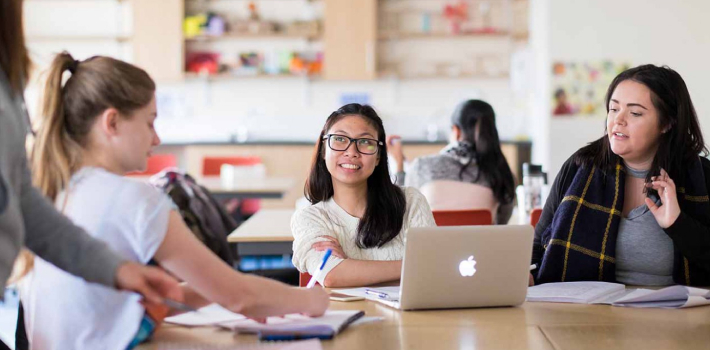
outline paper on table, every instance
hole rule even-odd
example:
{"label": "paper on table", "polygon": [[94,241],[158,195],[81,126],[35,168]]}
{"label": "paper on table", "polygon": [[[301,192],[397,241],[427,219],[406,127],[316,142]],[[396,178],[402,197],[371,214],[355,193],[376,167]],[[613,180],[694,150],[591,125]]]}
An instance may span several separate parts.
{"label": "paper on table", "polygon": [[612,294],[624,292],[625,288],[623,284],[610,283],[606,282],[559,282],[557,283],[548,283],[535,286],[528,288],[527,297],[527,301],[565,302],[566,303],[593,303],[597,300],[601,299]]}
{"label": "paper on table", "polygon": [[268,317],[266,325],[249,319],[243,319],[220,323],[219,326],[225,328],[244,333],[255,333],[261,331],[299,331],[308,332],[311,334],[336,334],[343,328],[364,314],[361,310],[328,310],[322,317],[313,318],[299,314],[290,314],[283,317]]}
{"label": "paper on table", "polygon": [[310,339],[308,340],[281,342],[266,342],[247,344],[225,344],[219,345],[215,344],[195,343],[157,342],[153,343],[158,350],[243,350],[322,350],[320,339]]}
{"label": "paper on table", "polygon": [[386,287],[368,287],[345,289],[336,289],[332,291],[347,295],[362,297],[372,300],[380,300],[377,296],[371,294],[367,294],[365,290],[373,290],[384,293],[388,294],[390,296],[390,300],[399,300],[400,292],[400,286],[390,286]]}
{"label": "paper on table", "polygon": [[612,304],[615,306],[636,307],[643,308],[651,307],[672,308],[684,308],[707,305],[710,305],[710,291],[703,289],[679,285],[675,285],[658,290],[638,290],[624,297],[617,300]]}
{"label": "paper on table", "polygon": [[244,320],[247,318],[240,314],[234,313],[216,304],[211,304],[199,309],[198,312],[190,312],[165,318],[165,322],[185,326],[211,326],[232,321]]}
{"label": "paper on table", "polygon": [[307,331],[317,334],[335,334],[354,320],[362,316],[362,311],[356,310],[330,310],[320,317],[313,318],[299,314],[290,314],[283,317],[268,317],[266,324],[261,324],[242,315],[231,312],[216,304],[212,304],[198,310],[198,312],[192,312],[166,318],[164,322],[186,326],[217,326],[237,331],[250,333],[267,330],[279,330],[283,331],[300,330]]}

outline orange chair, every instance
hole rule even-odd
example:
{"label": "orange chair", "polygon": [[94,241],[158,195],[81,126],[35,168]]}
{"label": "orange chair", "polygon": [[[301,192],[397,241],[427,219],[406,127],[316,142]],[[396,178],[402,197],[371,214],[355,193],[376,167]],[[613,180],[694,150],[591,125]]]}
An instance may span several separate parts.
{"label": "orange chair", "polygon": [[487,209],[470,209],[468,210],[436,210],[432,211],[437,226],[456,226],[479,225],[493,225],[492,213]]}
{"label": "orange chair", "polygon": [[306,287],[312,277],[309,273],[303,272],[301,272],[299,276],[299,287]]}
{"label": "orange chair", "polygon": [[203,158],[202,176],[219,176],[221,171],[221,166],[224,164],[239,166],[247,166],[252,165],[261,164],[262,162],[261,158],[257,156],[236,156],[232,157],[207,157]]}
{"label": "orange chair", "polygon": [[530,223],[534,228],[538,222],[540,218],[542,213],[542,209],[538,208],[537,209],[533,209],[530,215]]}
{"label": "orange chair", "polygon": [[[247,166],[261,164],[262,162],[261,158],[257,156],[235,156],[231,157],[204,157],[203,159],[202,176],[219,176],[221,172],[221,166],[224,164],[239,166]],[[241,202],[241,214],[250,215],[256,213],[260,208],[260,199],[243,199]]]}
{"label": "orange chair", "polygon": [[175,167],[177,166],[177,162],[176,157],[172,154],[157,154],[149,157],[148,160],[146,170],[142,172],[134,172],[127,174],[130,176],[147,176],[156,174],[166,168]]}

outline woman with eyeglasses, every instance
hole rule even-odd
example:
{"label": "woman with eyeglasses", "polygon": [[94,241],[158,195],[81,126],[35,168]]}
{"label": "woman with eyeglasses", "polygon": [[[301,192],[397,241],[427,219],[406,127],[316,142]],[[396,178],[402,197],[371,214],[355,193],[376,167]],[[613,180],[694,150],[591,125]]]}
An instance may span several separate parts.
{"label": "woman with eyeglasses", "polygon": [[318,277],[318,282],[327,287],[361,286],[396,280],[400,278],[404,248],[405,234],[408,228],[435,226],[433,216],[425,198],[414,188],[401,188],[392,183],[387,164],[386,137],[382,121],[370,105],[348,104],[335,111],[328,117],[318,139],[310,173],[305,186],[305,195],[313,205],[296,212],[292,218],[291,227],[295,239],[293,246],[293,263],[302,272],[313,274],[319,269],[326,251],[331,248],[332,254]]}

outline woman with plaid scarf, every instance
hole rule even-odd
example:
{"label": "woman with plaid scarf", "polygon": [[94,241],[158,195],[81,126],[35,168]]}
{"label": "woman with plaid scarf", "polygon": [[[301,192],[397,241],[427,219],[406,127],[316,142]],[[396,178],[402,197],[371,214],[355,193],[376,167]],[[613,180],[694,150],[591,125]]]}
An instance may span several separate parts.
{"label": "woman with plaid scarf", "polygon": [[532,275],[535,283],[570,281],[609,281],[635,285],[710,285],[710,206],[708,202],[708,189],[710,185],[710,162],[705,157],[708,153],[687,87],[679,74],[666,66],[644,65],[621,72],[612,82],[606,94],[607,117],[605,135],[579,150],[564,164],[555,181],[536,229],[532,261],[541,267]]}

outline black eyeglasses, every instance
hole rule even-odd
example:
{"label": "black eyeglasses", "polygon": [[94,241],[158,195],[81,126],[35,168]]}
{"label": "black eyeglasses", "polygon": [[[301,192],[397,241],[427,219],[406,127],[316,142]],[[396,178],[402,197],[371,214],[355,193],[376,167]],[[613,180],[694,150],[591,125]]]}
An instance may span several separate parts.
{"label": "black eyeglasses", "polygon": [[325,134],[322,139],[324,140],[328,139],[328,146],[335,151],[345,151],[348,149],[352,142],[355,142],[356,149],[360,154],[371,155],[377,153],[378,147],[384,145],[384,143],[375,139],[365,138],[351,138],[347,136],[336,134]]}

